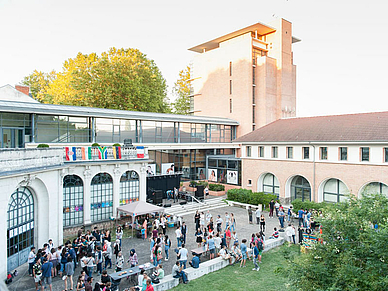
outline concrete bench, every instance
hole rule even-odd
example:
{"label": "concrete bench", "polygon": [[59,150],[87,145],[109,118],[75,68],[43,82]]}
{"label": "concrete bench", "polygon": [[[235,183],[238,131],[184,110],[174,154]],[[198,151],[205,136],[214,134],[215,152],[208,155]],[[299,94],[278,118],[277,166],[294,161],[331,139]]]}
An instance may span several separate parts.
{"label": "concrete bench", "polygon": [[276,239],[266,239],[264,246],[264,252],[265,252],[276,247],[281,245],[285,242],[284,238],[280,237]]}
{"label": "concrete bench", "polygon": [[174,278],[171,273],[170,275],[165,276],[164,278],[160,280],[160,283],[156,284],[153,285],[155,291],[163,291],[171,289],[179,285],[179,278]]}

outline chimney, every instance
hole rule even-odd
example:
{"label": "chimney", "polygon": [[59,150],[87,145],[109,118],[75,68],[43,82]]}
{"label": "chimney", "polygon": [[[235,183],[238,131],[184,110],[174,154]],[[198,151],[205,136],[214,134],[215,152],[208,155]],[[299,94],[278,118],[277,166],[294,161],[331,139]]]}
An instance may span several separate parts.
{"label": "chimney", "polygon": [[15,84],[15,89],[24,94],[29,96],[29,88],[28,86],[16,85]]}

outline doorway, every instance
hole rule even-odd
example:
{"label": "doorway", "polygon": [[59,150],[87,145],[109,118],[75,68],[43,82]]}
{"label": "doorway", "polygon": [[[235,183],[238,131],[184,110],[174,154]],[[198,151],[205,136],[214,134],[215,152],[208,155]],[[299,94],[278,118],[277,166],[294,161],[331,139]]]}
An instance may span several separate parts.
{"label": "doorway", "polygon": [[17,128],[3,127],[2,130],[2,148],[24,148],[24,129],[22,128]]}

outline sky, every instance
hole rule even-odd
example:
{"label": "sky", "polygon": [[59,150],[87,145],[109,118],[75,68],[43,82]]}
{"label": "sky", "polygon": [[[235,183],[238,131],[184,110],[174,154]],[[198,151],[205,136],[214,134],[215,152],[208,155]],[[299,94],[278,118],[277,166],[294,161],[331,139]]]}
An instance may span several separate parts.
{"label": "sky", "polygon": [[170,93],[179,72],[189,64],[194,55],[188,48],[258,22],[269,23],[279,16],[293,23],[293,36],[303,40],[293,45],[294,63],[297,67],[297,116],[308,116],[378,111],[388,111],[387,87],[388,83],[388,19],[385,1],[314,0],[226,1],[213,0],[179,1],[175,0],[155,1],[112,0],[108,1],[72,0],[65,1],[49,0],[0,0],[0,86],[7,84],[16,85],[34,70],[48,72],[52,70],[60,71],[65,60],[76,56],[78,52],[86,54],[106,51],[111,47],[137,48],[157,64],[168,84]]}

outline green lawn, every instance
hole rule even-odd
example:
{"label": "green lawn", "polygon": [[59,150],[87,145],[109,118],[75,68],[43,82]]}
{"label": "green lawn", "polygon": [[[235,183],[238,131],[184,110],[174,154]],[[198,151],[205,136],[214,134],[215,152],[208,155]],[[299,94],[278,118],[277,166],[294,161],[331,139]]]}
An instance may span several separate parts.
{"label": "green lawn", "polygon": [[[275,273],[274,270],[278,267],[286,264],[280,246],[263,254],[262,261],[260,265],[260,271],[253,271],[253,261],[247,261],[247,268],[240,268],[237,264],[206,275],[191,281],[187,285],[182,284],[172,289],[176,291],[183,290],[194,290],[198,291],[213,290],[242,290],[246,291],[251,290],[284,290],[288,281],[282,274]],[[299,252],[299,245],[291,246],[291,251],[296,253]]]}

